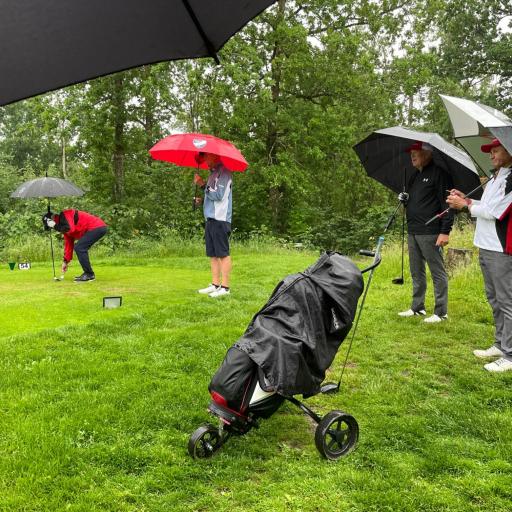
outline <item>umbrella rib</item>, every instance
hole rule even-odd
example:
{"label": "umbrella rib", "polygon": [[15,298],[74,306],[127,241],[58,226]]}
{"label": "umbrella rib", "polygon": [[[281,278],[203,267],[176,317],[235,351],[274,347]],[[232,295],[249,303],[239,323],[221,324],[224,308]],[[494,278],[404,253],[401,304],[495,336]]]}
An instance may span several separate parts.
{"label": "umbrella rib", "polygon": [[205,44],[209,54],[215,60],[216,64],[220,64],[220,61],[218,57],[214,47],[211,41],[210,41],[198,19],[188,0],[182,0],[182,4],[183,3],[187,11],[198,31]]}

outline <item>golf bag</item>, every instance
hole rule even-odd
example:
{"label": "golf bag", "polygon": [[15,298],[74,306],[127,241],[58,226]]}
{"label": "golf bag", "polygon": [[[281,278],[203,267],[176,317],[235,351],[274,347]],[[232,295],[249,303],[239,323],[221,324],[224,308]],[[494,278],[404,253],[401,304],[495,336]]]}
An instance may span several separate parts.
{"label": "golf bag", "polygon": [[[259,419],[270,417],[285,400],[292,402],[318,423],[315,438],[316,445],[322,455],[330,459],[336,459],[347,453],[354,447],[358,437],[358,425],[353,417],[341,411],[333,411],[322,418],[293,396],[310,397],[319,393],[327,370],[333,361],[338,349],[350,330],[356,314],[358,300],[363,290],[362,272],[347,258],[337,253],[324,253],[318,261],[303,272],[288,276],[279,283],[268,301],[254,317],[243,335],[228,351],[223,362],[211,381],[209,388],[212,400],[207,410],[219,419],[219,428],[208,424],[196,429],[189,441],[189,453],[196,458],[209,457],[224,444],[231,435],[243,435],[258,425]],[[376,261],[368,270],[378,265],[380,257],[372,253]]]}

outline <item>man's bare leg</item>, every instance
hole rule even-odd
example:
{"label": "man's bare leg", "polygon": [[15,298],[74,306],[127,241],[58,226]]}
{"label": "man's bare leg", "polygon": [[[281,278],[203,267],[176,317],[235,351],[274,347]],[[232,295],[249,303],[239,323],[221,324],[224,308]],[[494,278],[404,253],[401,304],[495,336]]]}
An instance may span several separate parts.
{"label": "man's bare leg", "polygon": [[230,284],[230,276],[232,268],[232,262],[230,256],[226,256],[218,259],[222,277],[221,281],[221,285],[226,288],[229,288]]}
{"label": "man's bare leg", "polygon": [[218,286],[221,284],[221,262],[220,258],[212,257],[210,260],[211,269],[212,281],[211,281],[213,285]]}

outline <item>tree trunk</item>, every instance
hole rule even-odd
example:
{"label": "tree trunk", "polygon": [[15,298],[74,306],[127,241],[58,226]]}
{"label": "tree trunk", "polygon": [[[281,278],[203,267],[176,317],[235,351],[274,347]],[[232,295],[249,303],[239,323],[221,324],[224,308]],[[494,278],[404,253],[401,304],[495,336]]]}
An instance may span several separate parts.
{"label": "tree trunk", "polygon": [[62,168],[63,178],[67,180],[68,178],[67,174],[66,155],[66,141],[64,137],[62,135],[61,139],[62,157]]}
{"label": "tree trunk", "polygon": [[[281,62],[282,52],[281,44],[276,34],[271,62],[271,75],[272,79],[271,92],[271,96],[274,109],[274,117],[269,119],[267,127],[266,149],[267,155],[267,160],[269,165],[278,165],[278,156],[277,151],[279,135],[277,121],[279,110],[279,102],[281,93],[282,61]],[[285,223],[283,218],[282,203],[282,199],[285,193],[285,188],[281,185],[276,186],[271,186],[269,190],[269,206],[271,214],[271,220],[273,229],[280,232],[285,228]],[[284,20],[286,0],[278,0],[278,10],[274,32],[277,32],[279,26]]]}
{"label": "tree trunk", "polygon": [[125,177],[124,160],[125,152],[124,129],[125,129],[126,117],[123,86],[123,80],[122,76],[118,74],[114,79],[113,101],[114,117],[114,139],[113,162],[114,183],[113,190],[113,197],[114,203],[121,203],[124,197]]}

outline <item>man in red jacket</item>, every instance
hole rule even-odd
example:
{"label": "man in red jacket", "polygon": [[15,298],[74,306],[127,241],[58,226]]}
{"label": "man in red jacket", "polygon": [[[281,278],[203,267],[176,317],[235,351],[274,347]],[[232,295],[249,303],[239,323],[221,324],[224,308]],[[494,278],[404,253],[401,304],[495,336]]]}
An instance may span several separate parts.
{"label": "man in red jacket", "polygon": [[73,248],[76,253],[83,270],[83,274],[74,278],[75,282],[83,282],[95,280],[95,275],[91,266],[88,252],[92,245],[104,236],[107,231],[107,227],[104,221],[100,218],[83,211],[73,210],[65,210],[56,216],[51,212],[47,212],[43,217],[43,223],[45,230],[54,229],[64,235],[64,255],[62,267],[62,273],[65,273],[73,256]]}

